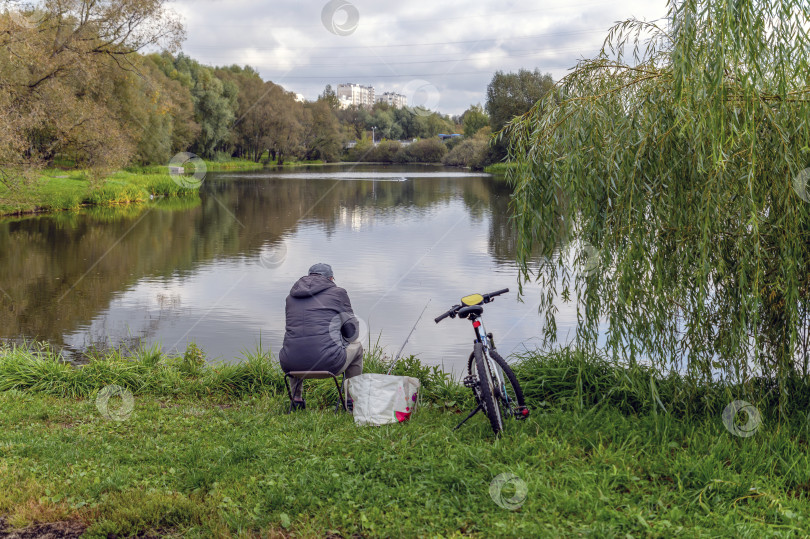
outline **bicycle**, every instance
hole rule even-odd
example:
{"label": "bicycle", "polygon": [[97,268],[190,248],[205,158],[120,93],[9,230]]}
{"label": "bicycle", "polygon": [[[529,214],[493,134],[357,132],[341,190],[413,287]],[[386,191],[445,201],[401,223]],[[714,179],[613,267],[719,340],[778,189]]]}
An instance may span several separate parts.
{"label": "bicycle", "polygon": [[483,305],[492,302],[496,296],[510,292],[507,288],[487,294],[474,294],[463,297],[460,305],[454,305],[451,309],[434,319],[437,324],[447,317],[454,318],[458,317],[470,320],[475,333],[474,348],[468,360],[467,375],[464,379],[464,385],[472,389],[477,405],[454,429],[458,429],[478,412],[483,410],[488,418],[495,435],[503,430],[503,420],[504,416],[521,420],[529,416],[529,410],[525,403],[522,390],[513,371],[497,351],[492,333],[487,333],[482,321]]}

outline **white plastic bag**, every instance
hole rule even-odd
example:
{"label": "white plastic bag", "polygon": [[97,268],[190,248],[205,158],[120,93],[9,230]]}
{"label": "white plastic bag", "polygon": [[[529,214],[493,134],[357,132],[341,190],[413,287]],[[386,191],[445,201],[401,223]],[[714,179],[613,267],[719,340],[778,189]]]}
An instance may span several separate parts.
{"label": "white plastic bag", "polygon": [[400,422],[408,420],[416,407],[420,385],[419,380],[413,377],[366,373],[347,379],[347,388],[353,400],[353,413],[355,421],[358,425],[381,425]]}

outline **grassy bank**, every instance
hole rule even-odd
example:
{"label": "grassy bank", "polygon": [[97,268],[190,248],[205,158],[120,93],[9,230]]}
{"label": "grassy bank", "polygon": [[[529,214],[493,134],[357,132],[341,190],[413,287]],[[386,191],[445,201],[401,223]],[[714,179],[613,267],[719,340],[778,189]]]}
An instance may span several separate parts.
{"label": "grassy bank", "polygon": [[327,163],[321,160],[303,160],[301,161],[286,161],[280,165],[273,162],[268,163],[267,168],[291,168],[303,166],[323,165],[328,164],[341,164],[337,162]]}
{"label": "grassy bank", "polygon": [[125,204],[142,203],[159,196],[185,196],[197,193],[197,188],[184,186],[174,180],[164,168],[161,172],[146,173],[142,172],[119,171],[98,182],[91,182],[86,171],[73,171],[47,170],[42,173],[40,179],[16,193],[10,192],[1,185],[0,189],[0,215],[18,214],[78,209],[83,206],[108,206]]}
{"label": "grassy bank", "polygon": [[[203,160],[206,171],[236,171],[259,170],[266,166],[261,162],[255,162],[250,160],[240,159],[231,159],[222,161],[207,160]],[[166,165],[154,165],[142,166],[134,165],[126,168],[127,171],[142,174],[165,174],[167,170]],[[188,172],[195,172],[194,166],[190,161],[185,165]]]}
{"label": "grassy bank", "polygon": [[[89,171],[81,170],[47,169],[41,172],[37,180],[15,192],[11,192],[4,186],[0,185],[0,215],[8,215],[66,210],[74,210],[84,206],[107,206],[142,203],[161,196],[168,197],[195,195],[199,189],[189,183],[176,181],[168,172],[167,167],[162,165],[145,166],[132,166],[112,174],[98,181],[91,182]],[[264,168],[264,164],[251,161],[234,159],[227,161],[204,161],[207,171],[227,171],[256,170]],[[194,172],[193,165],[189,164],[186,171]]]}
{"label": "grassy bank", "polygon": [[[37,523],[70,522],[91,537],[151,535],[200,536],[410,536],[552,537],[563,536],[803,536],[810,527],[810,462],[807,455],[808,424],[802,413],[777,422],[768,415],[752,437],[733,437],[712,405],[685,407],[696,395],[689,379],[658,377],[650,370],[622,369],[602,359],[569,350],[525,356],[517,366],[534,411],[527,421],[508,423],[506,434],[495,440],[482,416],[476,417],[458,432],[451,431],[469,404],[468,391],[412,358],[400,368],[425,380],[424,405],[410,423],[379,428],[357,428],[348,414],[334,414],[327,406],[328,386],[313,383],[306,412],[287,417],[276,362],[265,352],[250,353],[239,366],[204,366],[201,351],[193,347],[183,357],[169,358],[154,349],[130,354],[106,353],[80,369],[58,364],[52,354],[9,349],[0,352],[0,517],[7,527],[22,528]],[[115,382],[132,390],[135,410],[122,421],[105,419],[94,400],[99,388]],[[371,371],[385,368],[385,360],[378,349],[366,359]],[[527,489],[520,508],[508,509],[520,481]],[[518,477],[499,492],[493,478],[506,473]],[[706,393],[722,404],[724,389],[709,388]],[[682,405],[667,407],[672,396]]]}
{"label": "grassy bank", "polygon": [[489,173],[498,175],[501,174],[506,174],[507,171],[515,166],[513,163],[509,163],[499,162],[485,167],[484,171]]}
{"label": "grassy bank", "polygon": [[206,160],[205,163],[208,171],[228,171],[251,170],[260,170],[266,166],[261,162],[257,163],[249,160],[240,160],[234,159],[227,161],[212,161]]}

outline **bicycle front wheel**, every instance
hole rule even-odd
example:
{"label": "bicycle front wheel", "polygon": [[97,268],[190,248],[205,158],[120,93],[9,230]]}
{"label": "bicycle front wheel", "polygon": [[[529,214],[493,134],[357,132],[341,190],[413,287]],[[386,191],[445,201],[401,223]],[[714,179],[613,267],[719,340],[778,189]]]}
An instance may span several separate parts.
{"label": "bicycle front wheel", "polygon": [[510,416],[516,419],[525,419],[529,414],[529,410],[526,406],[522,389],[514,373],[509,365],[499,354],[494,348],[489,350],[489,354],[496,363],[500,371],[500,378],[502,382],[502,387],[496,390],[496,396],[500,401],[502,405],[502,411],[506,416]]}
{"label": "bicycle front wheel", "polygon": [[[495,387],[495,398],[501,405],[502,418],[514,417],[516,419],[525,419],[529,414],[529,410],[525,403],[525,399],[520,385],[514,373],[508,364],[497,352],[493,347],[489,351],[490,357],[496,362],[497,366],[500,370],[500,378],[503,383],[502,388]],[[471,353],[468,360],[468,375],[474,375],[477,369],[475,361],[474,353]],[[496,378],[493,378],[493,383],[495,383]]]}
{"label": "bicycle front wheel", "polygon": [[500,408],[495,396],[495,389],[489,367],[489,362],[484,358],[483,345],[476,342],[473,353],[478,377],[479,401],[496,435],[503,430],[503,423]]}

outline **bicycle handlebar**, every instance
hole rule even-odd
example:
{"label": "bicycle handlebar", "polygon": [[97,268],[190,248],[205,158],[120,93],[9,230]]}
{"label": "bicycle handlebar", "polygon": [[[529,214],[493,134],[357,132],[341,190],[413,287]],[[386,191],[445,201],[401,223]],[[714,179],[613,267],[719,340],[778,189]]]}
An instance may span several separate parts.
{"label": "bicycle handlebar", "polygon": [[453,307],[453,308],[434,319],[435,323],[439,324],[438,323],[449,316],[454,316],[456,311],[462,306],[458,305],[457,305]]}
{"label": "bicycle handlebar", "polygon": [[509,288],[506,288],[501,290],[487,294],[483,295],[484,299],[484,303],[488,303],[490,301],[496,296],[509,292]]}
{"label": "bicycle handlebar", "polygon": [[[463,306],[461,305],[454,305],[451,309],[434,319],[434,322],[438,324],[439,322],[448,317],[455,317],[457,313]],[[496,296],[509,292],[509,288],[505,288],[491,293],[486,294],[482,294],[483,299],[483,303],[488,303],[492,301]]]}

